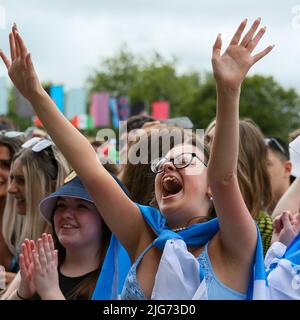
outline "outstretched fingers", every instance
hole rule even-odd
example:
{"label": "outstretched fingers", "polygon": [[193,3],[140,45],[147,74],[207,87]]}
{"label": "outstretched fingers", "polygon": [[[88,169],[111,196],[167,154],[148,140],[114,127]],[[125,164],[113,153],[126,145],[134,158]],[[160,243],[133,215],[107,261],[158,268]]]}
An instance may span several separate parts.
{"label": "outstretched fingers", "polygon": [[247,46],[251,40],[252,40],[255,33],[261,21],[261,18],[257,18],[253,23],[251,27],[242,40],[240,44],[242,46],[247,47]]}
{"label": "outstretched fingers", "polygon": [[1,49],[0,51],[0,56],[6,66],[7,69],[9,69],[11,65],[11,63],[9,59],[7,57]]}
{"label": "outstretched fingers", "polygon": [[254,38],[248,43],[247,48],[251,53],[256,47],[259,42],[265,33],[267,28],[266,27],[262,27],[264,28],[261,28]]}
{"label": "outstretched fingers", "polygon": [[10,51],[11,57],[11,61],[13,62],[15,61],[17,57],[17,53],[16,48],[15,38],[12,32],[11,34],[10,32],[9,37]]}
{"label": "outstretched fingers", "polygon": [[275,46],[276,45],[273,45],[269,46],[262,51],[257,54],[253,56],[254,63],[255,63],[261,59],[265,56],[270,52],[272,51],[272,50]]}
{"label": "outstretched fingers", "polygon": [[18,32],[16,30],[15,34],[16,38],[16,42],[20,50],[20,53],[22,60],[25,64],[26,66],[26,59],[28,52],[28,51],[24,42],[22,38]]}
{"label": "outstretched fingers", "polygon": [[242,21],[234,35],[230,43],[230,45],[238,45],[239,42],[241,38],[243,32],[247,24],[247,19],[243,20],[245,21]]}
{"label": "outstretched fingers", "polygon": [[222,45],[222,41],[221,34],[219,33],[216,40],[214,45],[213,48],[213,58],[216,58],[220,56],[221,52]]}

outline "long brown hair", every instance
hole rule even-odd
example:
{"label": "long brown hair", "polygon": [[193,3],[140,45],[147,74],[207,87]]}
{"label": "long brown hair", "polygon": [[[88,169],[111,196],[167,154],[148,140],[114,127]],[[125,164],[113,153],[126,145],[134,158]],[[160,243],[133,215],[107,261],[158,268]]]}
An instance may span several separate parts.
{"label": "long brown hair", "polygon": [[238,175],[239,185],[245,202],[253,218],[257,217],[260,211],[268,207],[272,198],[270,179],[267,167],[267,149],[262,132],[256,124],[250,119],[240,120],[239,126],[240,136],[238,167]]}

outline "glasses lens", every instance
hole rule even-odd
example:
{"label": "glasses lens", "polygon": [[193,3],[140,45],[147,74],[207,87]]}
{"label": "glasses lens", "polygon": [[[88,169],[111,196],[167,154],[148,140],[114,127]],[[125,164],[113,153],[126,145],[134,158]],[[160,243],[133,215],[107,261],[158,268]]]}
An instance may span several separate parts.
{"label": "glasses lens", "polygon": [[187,167],[191,162],[193,158],[193,155],[189,153],[185,153],[180,155],[179,154],[176,158],[175,156],[174,163],[175,167],[180,169],[181,168]]}
{"label": "glasses lens", "polygon": [[45,140],[47,139],[43,140],[42,140],[32,147],[32,151],[37,152],[39,152],[47,148],[52,145],[53,145],[53,142],[49,140]]}
{"label": "glasses lens", "polygon": [[160,158],[155,160],[151,163],[151,171],[154,173],[158,173],[162,171],[163,165],[167,160],[164,158]]}

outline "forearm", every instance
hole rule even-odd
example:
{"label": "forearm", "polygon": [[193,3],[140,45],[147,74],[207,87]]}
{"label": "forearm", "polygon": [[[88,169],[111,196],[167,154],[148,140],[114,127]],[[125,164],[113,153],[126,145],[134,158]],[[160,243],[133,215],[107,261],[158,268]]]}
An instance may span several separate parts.
{"label": "forearm", "polygon": [[300,194],[300,177],[298,177],[289,188],[281,198],[277,204],[272,214],[272,218],[274,219],[276,217],[280,215],[286,210],[290,211],[292,213],[298,212],[300,207],[299,192]]}
{"label": "forearm", "polygon": [[[40,92],[35,94],[30,100],[37,115],[40,119],[58,148],[62,151],[65,157],[74,169],[79,175],[83,172],[82,179],[86,177],[93,176],[94,172],[93,167],[93,163],[98,163],[94,149],[92,147],[85,137],[66,119],[46,92],[43,90]],[[98,167],[101,167],[100,163]]]}
{"label": "forearm", "polygon": [[239,145],[239,116],[238,112],[239,104],[240,88],[233,89],[229,89],[224,86],[217,85],[217,109],[215,133],[208,168],[208,175],[210,183],[217,181],[225,181],[234,174],[236,173]]}

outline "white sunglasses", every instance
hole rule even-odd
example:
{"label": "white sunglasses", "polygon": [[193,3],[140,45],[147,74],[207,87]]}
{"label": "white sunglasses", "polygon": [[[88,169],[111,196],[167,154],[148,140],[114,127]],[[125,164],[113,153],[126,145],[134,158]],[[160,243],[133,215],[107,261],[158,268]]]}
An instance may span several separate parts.
{"label": "white sunglasses", "polygon": [[45,139],[38,137],[34,137],[29,140],[25,142],[22,146],[22,148],[31,148],[31,150],[35,152],[39,152],[55,144],[50,140],[49,139]]}
{"label": "white sunglasses", "polygon": [[10,138],[14,138],[22,136],[25,136],[25,133],[24,132],[14,131],[10,131],[2,130],[1,132],[0,130],[0,135],[3,136]]}

